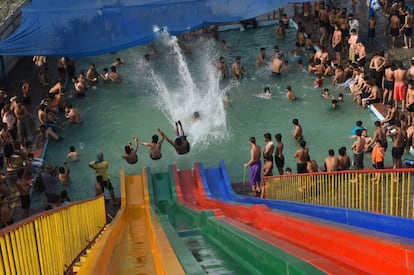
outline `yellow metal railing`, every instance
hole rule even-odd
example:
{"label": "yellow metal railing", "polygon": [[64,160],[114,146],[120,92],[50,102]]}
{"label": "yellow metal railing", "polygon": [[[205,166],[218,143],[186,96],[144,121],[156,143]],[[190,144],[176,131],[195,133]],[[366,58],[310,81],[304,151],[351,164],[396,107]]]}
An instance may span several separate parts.
{"label": "yellow metal railing", "polygon": [[268,199],[293,201],[335,207],[340,207],[349,208],[395,216],[409,218],[414,218],[414,201],[413,197],[414,193],[413,179],[411,175],[414,171],[413,169],[402,169],[394,170],[389,169],[380,171],[376,170],[352,171],[354,170],[331,173],[319,173],[277,176],[264,178],[266,197]]}
{"label": "yellow metal railing", "polygon": [[31,274],[40,274],[44,275],[53,274],[63,274],[76,258],[88,245],[95,237],[106,223],[106,217],[104,197],[101,196],[90,200],[71,204],[61,208],[36,215],[19,223],[17,223],[0,231],[0,275],[7,274],[16,275]]}

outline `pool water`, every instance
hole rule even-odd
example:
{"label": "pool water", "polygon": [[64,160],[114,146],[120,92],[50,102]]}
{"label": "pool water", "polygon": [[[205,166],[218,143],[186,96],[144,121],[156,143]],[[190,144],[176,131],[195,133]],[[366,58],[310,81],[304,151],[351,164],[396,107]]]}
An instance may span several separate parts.
{"label": "pool water", "polygon": [[[282,40],[275,36],[274,27],[265,27],[254,30],[250,29],[243,32],[236,30],[219,33],[219,39],[225,39],[232,50],[224,51],[219,42],[202,39],[193,42],[190,52],[180,53],[173,38],[165,37],[157,41],[159,56],[150,60],[151,70],[142,65],[143,56],[151,50],[149,44],[132,48],[113,54],[76,60],[77,72],[87,70],[89,63],[94,62],[98,71],[109,66],[119,56],[125,63],[118,70],[124,81],[119,84],[99,83],[97,90],[88,90],[85,98],[70,98],[70,103],[81,110],[84,120],[83,124],[70,126],[61,134],[65,139],[60,142],[49,142],[46,155],[46,163],[63,164],[71,144],[81,153],[80,161],[71,164],[71,185],[61,187],[67,189],[73,201],[94,196],[95,173],[87,165],[89,161],[95,160],[97,152],[103,151],[110,164],[109,173],[115,188],[115,193],[119,194],[119,171],[124,168],[127,174],[140,173],[142,167],[149,166],[154,173],[166,171],[169,164],[176,163],[179,169],[190,169],[193,162],[203,162],[206,167],[217,167],[219,160],[225,160],[231,182],[241,182],[243,178],[243,164],[249,160],[249,136],[255,136],[258,144],[264,147],[263,134],[269,132],[273,136],[281,132],[285,146],[286,167],[290,167],[296,172],[296,163],[293,156],[298,147],[297,142],[291,139],[293,128],[292,119],[297,117],[303,127],[304,135],[310,149],[310,154],[321,166],[330,148],[336,151],[342,146],[350,147],[353,141],[349,136],[356,120],[362,120],[372,135],[375,118],[369,111],[358,108],[347,93],[339,111],[328,112],[329,101],[320,97],[321,90],[313,87],[314,76],[295,68],[297,59],[289,54],[295,43],[295,29],[287,29],[287,38]],[[156,161],[151,160],[146,147],[140,146],[138,151],[139,163],[131,166],[121,159],[125,143],[132,140],[132,134],[145,141],[150,141],[152,135],[156,133],[156,127],[160,127],[169,137],[174,138],[174,120],[181,120],[192,146],[189,154],[178,156],[170,144],[164,142],[162,149],[163,159]],[[214,68],[217,60],[222,54],[225,58],[230,70],[235,56],[240,55],[247,72],[245,80],[219,82]],[[289,61],[292,71],[277,78],[271,76],[270,65],[273,45],[278,45]],[[268,66],[255,69],[255,61],[260,47],[266,47]],[[291,102],[286,98],[285,87],[291,85],[299,100]],[[269,86],[274,97],[268,100],[254,96],[263,91],[265,86]],[[343,90],[332,86],[331,79],[326,78],[323,87],[328,87],[335,96]],[[225,107],[221,99],[226,91],[232,97],[232,105]],[[198,111],[201,117],[201,121],[191,122],[191,113]],[[370,166],[370,155],[365,155],[366,166]]]}

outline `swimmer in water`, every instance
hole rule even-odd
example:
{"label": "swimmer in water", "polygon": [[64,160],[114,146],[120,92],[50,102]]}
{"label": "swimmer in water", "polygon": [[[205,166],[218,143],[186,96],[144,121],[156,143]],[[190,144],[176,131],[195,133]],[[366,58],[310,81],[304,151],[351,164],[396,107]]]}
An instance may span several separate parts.
{"label": "swimmer in water", "polygon": [[286,90],[287,90],[286,94],[289,100],[292,101],[297,99],[297,98],[290,85],[288,86],[287,86]]}
{"label": "swimmer in water", "polygon": [[229,107],[233,106],[231,104],[232,101],[230,96],[229,93],[226,92],[224,98],[223,97],[224,104],[227,106],[231,106]]}
{"label": "swimmer in water", "polygon": [[298,118],[297,120],[296,118],[292,120],[292,122],[294,126],[294,132],[292,136],[292,138],[296,140],[297,141],[301,141],[303,140],[302,129],[301,125],[299,123]]}
{"label": "swimmer in water", "polygon": [[264,89],[263,96],[264,98],[268,99],[272,98],[272,94],[269,87],[265,87]]}
{"label": "swimmer in water", "polygon": [[195,111],[192,116],[192,122],[196,122],[196,121],[200,120],[200,115],[198,111]]}

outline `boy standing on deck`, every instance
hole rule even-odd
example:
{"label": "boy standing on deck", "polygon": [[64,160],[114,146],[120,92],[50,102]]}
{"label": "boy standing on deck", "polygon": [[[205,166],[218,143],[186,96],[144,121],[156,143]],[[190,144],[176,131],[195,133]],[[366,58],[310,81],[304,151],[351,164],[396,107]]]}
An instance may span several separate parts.
{"label": "boy standing on deck", "polygon": [[250,166],[250,182],[252,189],[253,193],[260,193],[261,191],[260,187],[261,177],[261,163],[260,159],[261,155],[261,147],[257,145],[256,146],[256,141],[255,137],[250,137],[249,140],[249,144],[251,145],[250,156],[250,160],[246,163],[244,165],[245,168]]}

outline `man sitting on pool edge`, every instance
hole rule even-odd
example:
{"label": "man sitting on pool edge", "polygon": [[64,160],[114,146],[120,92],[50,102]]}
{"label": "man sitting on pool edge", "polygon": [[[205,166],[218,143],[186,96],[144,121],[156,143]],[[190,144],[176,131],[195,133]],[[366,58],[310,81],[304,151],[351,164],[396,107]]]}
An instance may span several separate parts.
{"label": "man sitting on pool edge", "polygon": [[184,131],[182,127],[181,121],[177,121],[176,123],[175,121],[176,129],[176,137],[175,141],[173,141],[166,136],[164,132],[160,131],[161,136],[163,136],[175,149],[177,153],[177,154],[182,155],[188,153],[190,150],[190,145],[187,139],[186,138]]}

